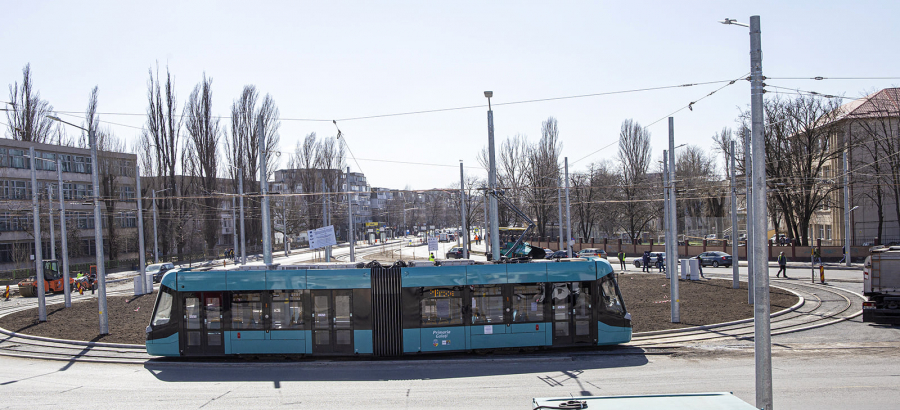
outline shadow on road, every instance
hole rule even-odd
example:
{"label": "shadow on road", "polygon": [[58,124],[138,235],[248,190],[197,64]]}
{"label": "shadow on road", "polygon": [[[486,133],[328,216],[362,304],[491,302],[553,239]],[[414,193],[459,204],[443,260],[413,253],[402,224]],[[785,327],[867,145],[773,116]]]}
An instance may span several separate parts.
{"label": "shadow on road", "polygon": [[633,367],[645,365],[649,362],[642,350],[625,347],[611,347],[598,349],[557,352],[542,354],[496,354],[478,355],[462,354],[435,356],[414,356],[388,360],[337,359],[333,360],[289,359],[278,359],[268,358],[257,360],[249,359],[223,360],[150,360],[143,367],[160,381],[173,382],[273,382],[277,388],[281,382],[294,381],[357,381],[426,380],[536,373],[546,375],[547,380],[553,380],[554,375],[577,375],[586,370],[595,369]]}

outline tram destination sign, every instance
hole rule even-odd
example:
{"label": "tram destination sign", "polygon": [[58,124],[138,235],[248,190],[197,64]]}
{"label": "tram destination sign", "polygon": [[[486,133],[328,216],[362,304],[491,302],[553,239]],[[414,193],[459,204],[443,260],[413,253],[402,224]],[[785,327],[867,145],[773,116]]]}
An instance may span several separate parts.
{"label": "tram destination sign", "polygon": [[336,246],[336,239],[333,224],[328,226],[319,228],[312,230],[308,230],[308,234],[310,249],[316,249],[328,246]]}

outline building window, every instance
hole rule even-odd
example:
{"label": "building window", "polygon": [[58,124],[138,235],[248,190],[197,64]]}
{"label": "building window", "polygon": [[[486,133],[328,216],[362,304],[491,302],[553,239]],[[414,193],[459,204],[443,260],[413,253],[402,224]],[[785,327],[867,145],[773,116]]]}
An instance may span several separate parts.
{"label": "building window", "polygon": [[124,201],[133,201],[135,198],[135,194],[134,187],[128,185],[119,187],[119,200]]}
{"label": "building window", "polygon": [[10,166],[14,168],[21,168],[25,169],[29,168],[29,161],[26,160],[25,155],[25,150],[11,149],[9,151],[10,162]]}

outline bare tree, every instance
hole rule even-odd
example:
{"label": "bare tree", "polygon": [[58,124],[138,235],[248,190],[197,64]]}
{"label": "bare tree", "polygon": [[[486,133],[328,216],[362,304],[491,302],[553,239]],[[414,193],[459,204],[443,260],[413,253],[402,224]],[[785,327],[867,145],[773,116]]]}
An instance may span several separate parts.
{"label": "bare tree", "polygon": [[15,83],[9,86],[9,98],[13,108],[7,112],[8,135],[13,139],[26,142],[49,143],[53,125],[53,121],[47,117],[53,111],[53,107],[46,101],[40,98],[40,93],[33,88],[30,65],[28,63],[23,69],[23,84]]}
{"label": "bare tree", "polygon": [[[270,178],[275,171],[279,153],[277,149],[280,138],[278,130],[280,126],[279,111],[271,96],[267,95],[260,101],[256,86],[248,85],[243,88],[240,98],[232,104],[231,115],[231,137],[226,139],[226,158],[229,164],[235,191],[238,187],[237,179],[238,169],[242,172],[245,192],[253,192],[258,190],[259,152],[259,137],[265,134],[265,141],[267,172],[266,178]],[[258,243],[261,238],[260,201],[249,197],[245,204],[247,209],[246,238],[249,243]]]}
{"label": "bare tree", "polygon": [[840,157],[845,145],[836,142],[834,137],[837,131],[835,120],[839,116],[838,100],[828,100],[818,97],[800,96],[793,99],[776,98],[767,100],[764,105],[768,126],[765,133],[766,143],[766,165],[767,187],[783,212],[791,237],[800,238],[803,246],[809,245],[810,222],[817,210],[829,205],[830,194],[841,187],[826,172],[833,160]]}
{"label": "bare tree", "polygon": [[219,143],[220,131],[219,119],[212,113],[212,93],[211,86],[212,80],[204,75],[201,83],[196,85],[188,100],[184,110],[185,125],[189,139],[187,146],[187,162],[189,166],[189,174],[197,183],[198,192],[201,197],[198,201],[201,206],[196,209],[202,226],[201,230],[206,244],[206,250],[212,249],[216,244],[219,225],[218,205],[219,199],[216,194],[217,188]]}
{"label": "bare tree", "polygon": [[559,132],[557,120],[550,116],[542,125],[542,137],[535,145],[527,146],[526,155],[528,162],[524,179],[527,183],[525,195],[525,200],[533,215],[537,226],[537,234],[542,237],[547,236],[547,226],[550,220],[556,216],[556,184],[560,176],[559,155],[562,149],[562,144],[559,140]]}
{"label": "bare tree", "polygon": [[622,175],[620,187],[624,202],[622,207],[623,227],[629,235],[632,241],[637,241],[652,219],[658,215],[648,201],[650,198],[649,179],[647,175],[651,156],[650,139],[650,132],[631,119],[622,122],[619,138],[618,160]]}
{"label": "bare tree", "polygon": [[[159,221],[160,229],[160,251],[163,255],[168,254],[173,247],[177,247],[179,254],[184,248],[184,222],[186,221],[185,202],[180,200],[178,174],[185,159],[181,130],[182,122],[178,110],[172,75],[167,71],[164,85],[159,75],[157,66],[157,73],[155,77],[153,70],[149,69],[147,122],[142,132],[139,147],[142,152],[145,169],[157,177],[147,187],[158,191],[158,202],[157,207],[162,216]],[[174,244],[171,238],[178,238]]]}

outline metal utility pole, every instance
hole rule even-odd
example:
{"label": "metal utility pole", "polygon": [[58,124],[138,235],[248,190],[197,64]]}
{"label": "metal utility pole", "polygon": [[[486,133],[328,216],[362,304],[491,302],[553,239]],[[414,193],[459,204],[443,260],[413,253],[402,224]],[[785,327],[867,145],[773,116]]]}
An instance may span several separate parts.
{"label": "metal utility pole", "polygon": [[51,249],[51,259],[56,261],[56,256],[55,237],[53,216],[52,209],[52,186],[47,183],[48,201],[48,218],[50,231],[51,243],[50,241]]}
{"label": "metal utility pole", "polygon": [[68,260],[67,233],[65,219],[65,208],[64,193],[62,175],[62,160],[57,155],[57,167],[58,185],[59,203],[60,207],[59,214],[60,216],[62,264],[64,284],[64,295],[65,307],[71,307],[71,295],[70,276]]}
{"label": "metal utility pole", "polygon": [[288,246],[287,227],[287,216],[286,197],[282,196],[282,208],[283,238],[283,243],[284,257],[288,256],[289,250]]}
{"label": "metal utility pole", "polygon": [[466,212],[465,193],[464,178],[463,161],[460,159],[460,192],[461,228],[460,233],[463,250],[463,259],[468,259],[468,230],[466,224]]}
{"label": "metal utility pole", "polygon": [[572,243],[573,237],[571,229],[570,209],[569,188],[568,163],[567,157],[564,158],[565,172],[565,188],[566,210],[566,243],[567,257],[571,258],[573,256],[572,247]]}
{"label": "metal utility pole", "polygon": [[558,246],[558,250],[564,250],[564,235],[562,227],[562,191],[561,187],[562,183],[559,177],[557,179],[557,188],[558,218],[558,240],[559,244]]}
{"label": "metal utility pole", "polygon": [[156,190],[151,190],[152,206],[153,210],[153,225],[154,247],[154,263],[159,263],[158,246],[158,213],[156,197]]}
{"label": "metal utility pole", "polygon": [[754,334],[756,369],[756,407],[768,410],[773,408],[772,383],[770,310],[769,301],[768,249],[766,242],[767,223],[765,153],[763,99],[763,83],[760,20],[760,16],[750,16],[751,91],[751,111],[752,137],[754,157],[753,162],[753,194],[754,216],[753,222],[755,234],[753,251],[756,261],[753,271],[755,282],[755,301],[754,306],[755,328]]}
{"label": "metal utility pole", "polygon": [[[323,196],[322,200],[323,208],[323,226],[328,226],[329,224],[328,212],[327,189],[326,183],[323,178],[322,184],[323,188]],[[327,262],[331,262],[331,250],[330,246],[326,246],[324,250],[325,258]]]}
{"label": "metal utility pole", "polygon": [[247,260],[246,255],[245,223],[244,203],[243,192],[243,184],[242,169],[238,169],[239,191],[239,201],[240,223],[240,236],[241,258],[241,264],[245,265]]}
{"label": "metal utility pole", "polygon": [[851,231],[850,224],[850,215],[851,209],[850,207],[849,174],[848,153],[845,149],[843,156],[844,184],[843,190],[844,198],[844,258],[846,266],[850,267],[851,265],[850,253],[851,247],[850,235]]}
{"label": "metal utility pole", "polygon": [[143,217],[143,212],[141,190],[141,183],[140,166],[137,166],[135,175],[136,185],[137,218],[138,231],[139,265],[140,279],[144,290],[144,294],[152,293],[152,281],[147,281],[146,270],[146,253],[144,240]]}
{"label": "metal utility pole", "polygon": [[678,260],[677,235],[677,215],[675,181],[676,173],[674,134],[674,117],[668,117],[669,131],[668,169],[669,195],[669,211],[670,219],[668,229],[673,241],[672,254],[666,256],[671,258],[675,267],[670,274],[670,281],[671,321],[674,323],[680,323],[680,302],[677,264]]}
{"label": "metal utility pole", "polygon": [[47,322],[47,317],[45,296],[44,279],[42,257],[42,244],[40,226],[40,222],[39,205],[36,172],[36,161],[34,147],[29,147],[31,175],[31,190],[33,213],[34,254],[34,261],[35,265],[39,318],[39,322]]}
{"label": "metal utility pole", "polygon": [[257,125],[258,129],[259,161],[259,168],[260,188],[262,197],[261,206],[262,229],[263,243],[263,257],[265,265],[268,266],[272,264],[271,225],[268,192],[268,187],[266,163],[267,162],[266,141],[265,133],[263,127],[262,116],[259,116]]}
{"label": "metal utility pole", "polygon": [[233,239],[233,243],[234,261],[237,262],[238,248],[237,224],[236,211],[236,199],[232,196],[232,227],[233,231],[232,235]]}
{"label": "metal utility pole", "polygon": [[498,205],[497,200],[493,193],[497,188],[496,181],[496,165],[495,156],[494,133],[493,115],[490,103],[490,99],[493,95],[492,91],[485,91],[484,94],[488,99],[489,104],[488,119],[489,153],[489,187],[491,194],[489,199],[490,211],[490,234],[492,257],[495,261],[500,260],[500,246],[498,212]]}
{"label": "metal utility pole", "polygon": [[99,169],[98,150],[95,132],[89,129],[89,143],[91,151],[92,180],[93,188],[95,241],[97,273],[99,288],[98,296],[99,324],[101,335],[109,334],[108,314],[106,292],[106,278],[101,216],[99,184]]}
{"label": "metal utility pole", "polygon": [[674,271],[676,270],[672,269],[673,263],[673,259],[670,257],[672,250],[673,243],[671,237],[671,233],[668,228],[671,216],[669,212],[670,210],[668,205],[670,200],[668,188],[669,184],[668,165],[668,159],[667,150],[663,150],[663,186],[664,202],[663,206],[664,210],[663,228],[664,232],[665,248],[666,259],[665,262],[667,276],[671,277]]}
{"label": "metal utility pole", "polygon": [[745,169],[745,194],[746,222],[747,238],[745,242],[745,251],[748,268],[747,267],[748,277],[748,304],[754,304],[754,296],[755,292],[754,285],[755,281],[753,275],[755,263],[751,248],[751,244],[755,239],[754,226],[752,222],[754,218],[752,195],[753,189],[751,178],[753,173],[752,164],[752,158],[750,134],[745,128],[744,137]]}
{"label": "metal utility pole", "polygon": [[[349,231],[348,238],[350,254],[350,261],[355,262],[355,242],[351,195],[352,191],[350,184],[350,168],[348,165],[347,170],[347,193],[348,215],[348,223]],[[404,224],[404,228],[406,228],[405,208],[403,212]]]}
{"label": "metal utility pole", "polygon": [[484,208],[483,206],[484,216],[485,221],[481,233],[481,240],[484,241],[486,250],[485,255],[486,257],[490,252],[490,245],[486,237],[486,234],[488,230],[489,222],[488,203],[487,194],[487,190],[484,190],[483,202]]}
{"label": "metal utility pole", "polygon": [[731,212],[732,232],[731,236],[733,261],[732,267],[733,273],[733,282],[732,287],[735,289],[739,289],[739,277],[738,236],[738,226],[736,196],[735,155],[735,141],[731,139],[731,155],[730,159],[731,183]]}

